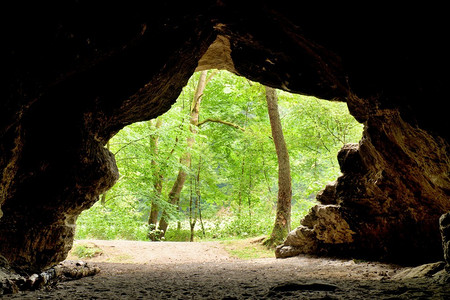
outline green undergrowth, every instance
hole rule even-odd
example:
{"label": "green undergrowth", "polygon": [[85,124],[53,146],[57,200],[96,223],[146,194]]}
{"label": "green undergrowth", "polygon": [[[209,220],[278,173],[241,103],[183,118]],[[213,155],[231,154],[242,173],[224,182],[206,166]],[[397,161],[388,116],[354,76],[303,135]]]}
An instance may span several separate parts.
{"label": "green undergrowth", "polygon": [[72,254],[80,259],[91,258],[101,255],[102,255],[103,251],[99,248],[94,245],[86,244],[77,244],[79,245],[74,245],[73,249],[71,251]]}
{"label": "green undergrowth", "polygon": [[[150,229],[145,218],[142,217],[142,213],[130,202],[125,201],[117,205],[102,205],[99,201],[90,209],[82,213],[78,218],[77,223],[75,239],[80,240],[92,239],[109,240],[125,240],[148,241],[148,236]],[[240,215],[228,209],[225,214],[222,209],[219,213],[211,214],[209,218],[204,218],[202,227],[200,220],[196,221],[194,241],[231,240],[229,239],[247,239],[265,235],[269,236],[271,232],[276,212],[268,210],[255,208],[250,212],[243,210]],[[163,240],[166,241],[175,241],[186,242],[190,240],[190,228],[188,219],[173,220],[169,223],[169,227]],[[301,219],[316,202],[308,202],[304,201],[299,205],[294,205],[292,211],[292,228],[298,226]]]}
{"label": "green undergrowth", "polygon": [[262,243],[266,237],[260,237],[245,239],[238,239],[226,240],[221,242],[224,246],[225,250],[228,252],[231,257],[248,260],[248,259],[269,258],[274,257],[274,251],[265,247]]}

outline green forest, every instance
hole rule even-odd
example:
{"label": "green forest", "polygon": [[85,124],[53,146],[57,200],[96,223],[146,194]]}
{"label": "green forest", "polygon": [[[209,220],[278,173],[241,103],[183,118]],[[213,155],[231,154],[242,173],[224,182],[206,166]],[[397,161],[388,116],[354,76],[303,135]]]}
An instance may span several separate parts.
{"label": "green forest", "polygon": [[[77,220],[76,239],[115,239],[185,241],[239,238],[269,235],[274,225],[277,202],[278,180],[278,162],[271,131],[264,86],[225,71],[210,70],[193,74],[174,105],[167,113],[153,120],[132,124],[117,133],[106,145],[115,156],[121,177],[113,188],[101,196],[99,201],[90,209],[83,212]],[[349,114],[346,103],[324,100],[277,90],[279,112],[283,133],[289,156],[292,189],[291,228],[298,226],[301,219],[316,202],[315,196],[328,183],[336,179],[340,174],[337,158],[338,151],[345,143],[356,143],[361,139],[362,126]],[[201,76],[205,76],[204,87],[199,95],[198,88]],[[178,198],[173,189],[180,188],[180,181],[185,177]],[[193,110],[197,113],[193,123]]]}

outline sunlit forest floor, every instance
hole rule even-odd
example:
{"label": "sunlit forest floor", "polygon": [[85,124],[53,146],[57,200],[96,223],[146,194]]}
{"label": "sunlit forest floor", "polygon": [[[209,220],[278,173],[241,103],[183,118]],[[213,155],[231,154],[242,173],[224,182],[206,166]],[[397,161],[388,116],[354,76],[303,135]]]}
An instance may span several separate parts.
{"label": "sunlit forest floor", "polygon": [[447,285],[438,282],[438,278],[432,276],[415,278],[410,274],[415,269],[380,263],[352,260],[345,260],[307,256],[301,256],[285,259],[276,259],[263,253],[256,254],[259,258],[238,258],[242,253],[236,255],[231,251],[258,252],[258,238],[245,240],[183,243],[179,242],[164,242],[81,240],[77,241],[68,259],[79,259],[79,255],[85,255],[84,261],[95,264],[101,268],[101,272],[94,276],[71,281],[61,282],[54,286],[45,290],[27,292],[6,296],[5,299],[275,299],[448,299],[450,291]]}

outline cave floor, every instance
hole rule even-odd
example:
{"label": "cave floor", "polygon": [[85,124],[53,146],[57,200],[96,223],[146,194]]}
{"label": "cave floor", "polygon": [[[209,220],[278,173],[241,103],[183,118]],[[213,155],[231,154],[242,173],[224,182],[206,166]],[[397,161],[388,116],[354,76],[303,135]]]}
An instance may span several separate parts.
{"label": "cave floor", "polygon": [[102,256],[85,260],[96,264],[101,270],[100,274],[75,280],[59,282],[42,290],[22,292],[11,295],[3,295],[4,299],[450,299],[450,284],[442,281],[439,276],[411,276],[411,269],[382,263],[301,256],[285,259],[265,258],[246,260],[231,258],[219,243],[212,242],[202,243],[158,243],[115,241],[95,241],[96,245],[104,251]]}

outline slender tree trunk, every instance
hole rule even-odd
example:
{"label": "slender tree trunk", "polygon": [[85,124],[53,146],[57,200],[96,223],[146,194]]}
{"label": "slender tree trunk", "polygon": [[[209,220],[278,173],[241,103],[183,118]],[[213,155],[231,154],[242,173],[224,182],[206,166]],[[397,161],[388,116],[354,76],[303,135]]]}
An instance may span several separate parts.
{"label": "slender tree trunk", "polygon": [[252,168],[250,165],[249,174],[249,186],[247,195],[248,205],[249,214],[250,226],[252,226],[252,205],[251,198],[253,183],[252,178],[253,180],[252,172]]}
{"label": "slender tree trunk", "polygon": [[[179,174],[178,172],[177,178],[173,185],[171,190],[169,193],[168,199],[170,204],[175,205],[179,199],[180,197],[181,191],[184,185],[185,180],[187,175],[186,172],[181,169],[180,168]],[[165,237],[164,236],[169,224],[169,215],[167,211],[163,211],[159,224],[158,229],[162,231],[161,233],[161,237]]]}
{"label": "slender tree trunk", "polygon": [[194,238],[194,230],[196,221],[196,217],[194,216],[195,208],[195,203],[193,193],[193,187],[192,189],[193,183],[192,176],[190,176],[190,188],[189,207],[189,214],[190,234],[190,242],[193,242]]}
{"label": "slender tree trunk", "polygon": [[[155,229],[157,223],[159,208],[157,203],[161,196],[162,188],[162,177],[161,170],[157,167],[157,163],[155,159],[152,159],[151,164],[155,167],[154,180],[153,186],[155,191],[154,198],[152,201],[151,208],[149,216],[148,224]],[[159,136],[150,136],[150,145],[155,158],[158,154],[158,142]],[[157,118],[155,126],[158,130],[162,125],[162,118]]]}
{"label": "slender tree trunk", "polygon": [[[240,179],[239,183],[238,200],[238,217],[239,221],[241,217],[242,201],[242,195],[244,187],[244,181]],[[247,144],[242,152],[241,176],[241,179],[245,178],[244,177],[245,170],[246,156],[246,152],[248,145],[249,144]],[[249,109],[250,105],[248,101],[245,113],[245,120],[243,130],[244,132],[247,125]]]}
{"label": "slender tree trunk", "polygon": [[[106,190],[101,196],[101,204],[104,205],[106,204],[106,200],[107,192]],[[106,145],[106,149],[109,150],[110,150],[110,142],[108,141]]]}
{"label": "slender tree trunk", "polygon": [[[162,181],[163,179],[160,167],[158,167],[155,158],[158,154],[158,139],[159,139],[158,135],[151,135],[150,138],[150,143],[151,151],[154,157],[151,163],[155,170],[153,176],[154,180],[153,184],[154,192],[154,196],[152,200],[152,204],[150,209],[150,213],[148,218],[148,222],[151,231],[156,229],[156,225],[158,221],[158,217],[159,209],[158,202],[161,198],[162,186]],[[161,128],[162,124],[162,118],[157,118],[155,126],[156,129]],[[157,236],[150,231],[149,238],[152,240],[159,240],[159,235]],[[151,120],[149,124],[151,127]]]}
{"label": "slender tree trunk", "polygon": [[[158,218],[159,208],[155,200],[153,200],[151,205],[151,209],[150,211],[148,224],[150,225],[154,228],[156,228],[156,226]],[[155,189],[157,189],[157,193],[161,195],[162,185],[160,180],[159,184],[156,184],[155,182]]]}
{"label": "slender tree trunk", "polygon": [[200,155],[199,160],[197,173],[197,177],[196,179],[197,183],[196,185],[197,203],[198,215],[202,230],[203,236],[205,236],[206,235],[203,221],[202,217],[201,202],[201,198],[200,179],[201,166],[202,161],[202,157]]}
{"label": "slender tree trunk", "polygon": [[[180,200],[179,198],[176,204],[177,208],[177,211],[180,216],[181,215],[182,207],[181,209]],[[177,221],[177,231],[180,231],[182,227],[181,222],[181,221],[179,218]]]}
{"label": "slender tree trunk", "polygon": [[290,230],[291,208],[291,202],[292,194],[290,168],[289,157],[288,152],[284,138],[278,108],[278,100],[276,90],[266,86],[266,98],[273,139],[275,145],[278,161],[278,191],[277,208],[275,222],[270,238],[264,242],[268,246],[274,246],[282,242],[289,232]]}
{"label": "slender tree trunk", "polygon": [[[200,75],[199,81],[197,87],[193,100],[190,111],[190,129],[193,134],[197,133],[197,129],[201,99],[207,82],[207,71],[202,71]],[[180,168],[177,178],[169,194],[169,204],[175,205],[179,201],[181,192],[183,188],[187,175],[183,168]],[[191,163],[191,150],[195,141],[194,136],[192,136],[187,139],[187,149],[180,161],[184,166],[189,167]],[[167,212],[163,212],[159,225],[159,229],[162,231],[161,236],[163,237],[168,227],[168,216]]]}
{"label": "slender tree trunk", "polygon": [[[239,220],[241,216],[242,200],[242,194],[244,187],[243,188],[244,182],[243,180],[240,180],[240,185],[238,195],[238,218]],[[244,178],[245,168],[245,154],[243,154],[242,162],[241,167],[241,179]]]}
{"label": "slender tree trunk", "polygon": [[269,198],[270,197],[272,196],[272,192],[268,176],[267,171],[267,170],[265,162],[264,148],[262,144],[261,143],[261,148],[262,164],[264,177],[266,182],[269,194]]}
{"label": "slender tree trunk", "polygon": [[106,204],[106,196],[107,192],[104,192],[101,196],[101,204],[104,205]]}

